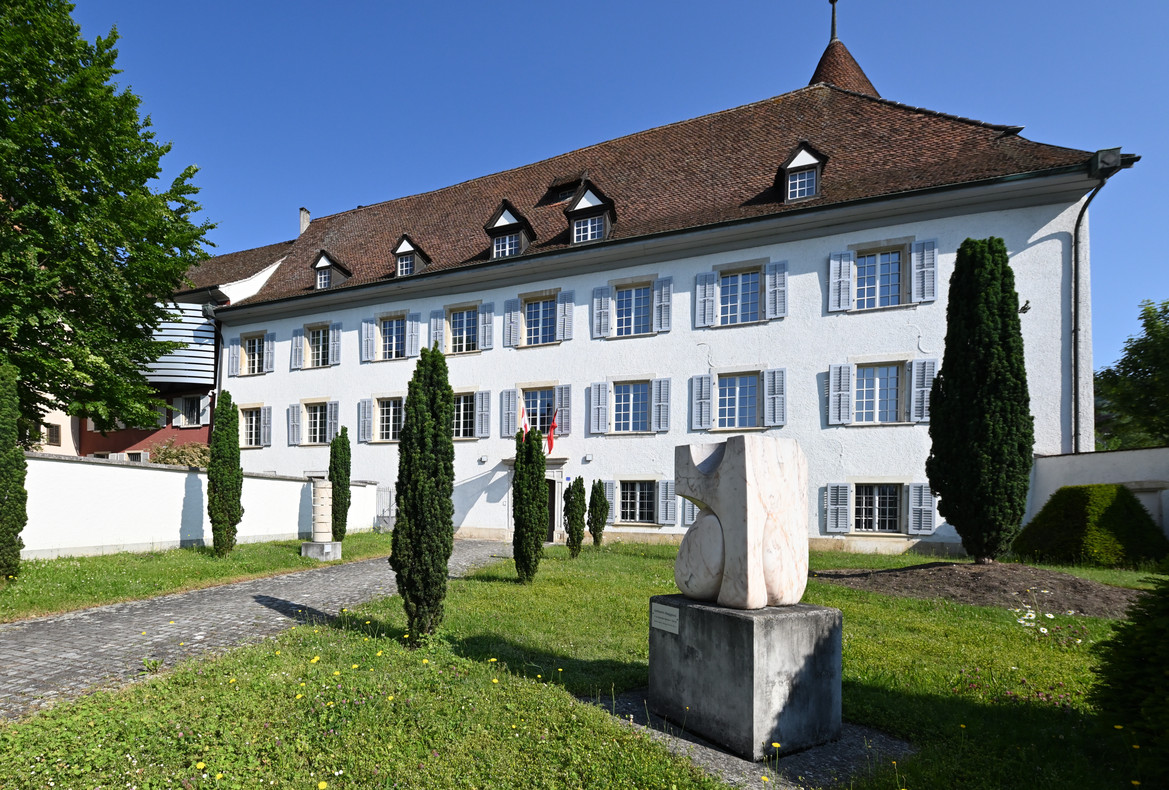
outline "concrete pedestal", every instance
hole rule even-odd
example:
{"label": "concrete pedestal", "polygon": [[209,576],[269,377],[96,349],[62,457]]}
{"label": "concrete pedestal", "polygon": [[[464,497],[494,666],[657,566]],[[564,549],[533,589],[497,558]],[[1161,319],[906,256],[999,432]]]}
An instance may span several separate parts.
{"label": "concrete pedestal", "polygon": [[836,739],[841,731],[842,615],[839,610],[802,604],[750,610],[729,609],[689,599],[681,595],[652,596],[649,642],[649,707],[653,712],[745,758],[757,761],[777,754],[772,742],[780,743],[781,755]]}
{"label": "concrete pedestal", "polygon": [[301,551],[301,556],[325,561],[332,560],[340,560],[342,555],[342,543],[339,541],[313,541],[309,542],[302,542]]}

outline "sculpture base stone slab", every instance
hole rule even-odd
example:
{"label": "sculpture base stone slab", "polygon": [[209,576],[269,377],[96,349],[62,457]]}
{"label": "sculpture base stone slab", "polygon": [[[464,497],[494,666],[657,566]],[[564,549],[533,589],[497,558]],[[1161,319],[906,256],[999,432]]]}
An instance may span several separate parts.
{"label": "sculpture base stone slab", "polygon": [[[803,604],[750,610],[737,610],[695,601],[678,594],[650,598],[649,673],[649,706],[652,711],[746,759],[755,761],[808,748],[837,738],[841,730],[842,617],[840,610]],[[771,743],[781,743],[777,751]]]}
{"label": "sculpture base stone slab", "polygon": [[323,561],[327,561],[340,560],[342,553],[342,543],[339,541],[325,541],[321,542],[313,541],[302,542],[301,549],[301,556]]}

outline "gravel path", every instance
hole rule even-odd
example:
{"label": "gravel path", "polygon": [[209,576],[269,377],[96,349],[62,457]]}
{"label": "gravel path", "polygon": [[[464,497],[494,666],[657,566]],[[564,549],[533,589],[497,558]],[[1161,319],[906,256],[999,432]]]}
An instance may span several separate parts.
{"label": "gravel path", "polygon": [[[144,670],[144,659],[161,661],[161,667],[169,667],[188,657],[215,653],[273,636],[300,622],[333,618],[342,609],[397,592],[394,575],[385,558],[376,558],[149,599],[94,608],[0,625],[0,719],[14,719],[57,700],[76,698],[92,688],[131,681]],[[456,540],[449,566],[451,576],[461,576],[474,567],[511,555],[511,545],[502,542]]]}

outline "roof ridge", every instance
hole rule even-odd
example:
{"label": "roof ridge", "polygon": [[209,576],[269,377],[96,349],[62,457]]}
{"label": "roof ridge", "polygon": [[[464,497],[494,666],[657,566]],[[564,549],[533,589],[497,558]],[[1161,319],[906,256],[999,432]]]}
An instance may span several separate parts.
{"label": "roof ridge", "polygon": [[1005,131],[1020,130],[1025,127],[1006,124],[996,124],[914,105],[847,89],[827,82],[819,82],[807,87],[813,87],[822,86],[864,99],[927,115],[948,119],[971,125],[999,131]]}

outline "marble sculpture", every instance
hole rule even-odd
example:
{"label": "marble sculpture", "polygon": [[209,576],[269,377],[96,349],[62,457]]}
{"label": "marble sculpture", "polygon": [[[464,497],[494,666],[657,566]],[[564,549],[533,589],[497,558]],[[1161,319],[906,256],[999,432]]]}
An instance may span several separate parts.
{"label": "marble sculpture", "polygon": [[731,437],[723,443],[682,445],[675,450],[676,493],[699,507],[697,518],[681,543],[675,566],[675,582],[686,597],[738,609],[758,609],[767,606],[784,606],[799,603],[806,587],[808,568],[807,462],[796,440],[752,435]]}

